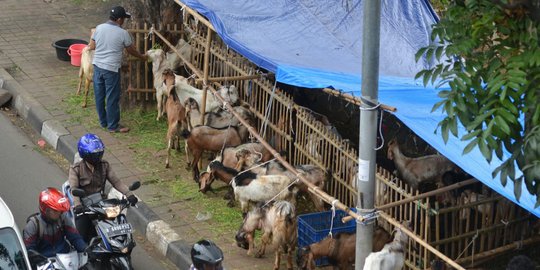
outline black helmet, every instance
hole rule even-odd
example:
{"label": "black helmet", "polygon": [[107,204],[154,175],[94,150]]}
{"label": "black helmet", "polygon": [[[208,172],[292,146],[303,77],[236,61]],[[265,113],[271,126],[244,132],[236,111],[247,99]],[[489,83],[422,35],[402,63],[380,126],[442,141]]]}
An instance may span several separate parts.
{"label": "black helmet", "polygon": [[221,263],[223,260],[223,253],[221,249],[213,242],[209,240],[201,240],[194,244],[191,250],[191,256],[192,262],[195,268],[199,270],[204,270],[206,266],[220,266],[220,267],[216,269],[222,269],[221,267]]}

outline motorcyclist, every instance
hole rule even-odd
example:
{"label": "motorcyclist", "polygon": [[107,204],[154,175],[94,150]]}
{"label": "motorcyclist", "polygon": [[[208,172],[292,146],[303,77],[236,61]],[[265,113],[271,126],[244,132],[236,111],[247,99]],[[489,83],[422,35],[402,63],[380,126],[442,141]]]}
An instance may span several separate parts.
{"label": "motorcyclist", "polygon": [[87,246],[72,221],[67,215],[70,205],[68,200],[59,190],[50,187],[40,192],[39,198],[39,213],[29,217],[26,225],[23,231],[24,244],[28,250],[33,250],[41,254],[46,257],[54,257],[58,253],[69,253],[71,248],[69,243],[79,252],[83,252]]}
{"label": "motorcyclist", "polygon": [[[112,169],[110,164],[106,160],[102,159],[104,153],[105,147],[101,139],[95,134],[88,133],[81,137],[78,143],[78,152],[82,160],[74,164],[70,167],[68,179],[71,189],[78,188],[83,189],[88,194],[101,193],[104,199],[106,197],[105,190],[105,185],[107,180],[119,191],[126,196],[129,203],[133,206],[138,202],[137,198],[128,188],[116,175]],[[87,216],[83,215],[76,218],[76,226],[87,243],[96,233],[92,228],[91,223],[91,219]],[[82,212],[83,208],[78,197],[74,196],[73,201],[74,207],[73,209],[76,214]]]}
{"label": "motorcyclist", "polygon": [[224,270],[222,263],[224,258],[222,250],[213,242],[209,240],[201,240],[194,244],[191,250],[191,254],[192,264],[189,270]]}

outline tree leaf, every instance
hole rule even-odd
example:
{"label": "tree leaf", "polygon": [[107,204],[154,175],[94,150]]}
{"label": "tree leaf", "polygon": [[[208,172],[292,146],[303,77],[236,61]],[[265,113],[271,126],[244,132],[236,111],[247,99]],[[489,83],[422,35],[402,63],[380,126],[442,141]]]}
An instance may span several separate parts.
{"label": "tree leaf", "polygon": [[506,135],[510,135],[511,131],[510,128],[506,122],[501,116],[497,115],[498,116],[495,116],[494,120],[496,123],[498,128],[500,128]]}
{"label": "tree leaf", "polygon": [[473,139],[464,149],[462,155],[464,155],[468,153],[473,150],[476,145],[477,145],[479,138],[477,137]]}
{"label": "tree leaf", "polygon": [[519,202],[521,196],[522,188],[522,180],[521,178],[514,180],[514,194],[516,198],[517,201]]}
{"label": "tree leaf", "polygon": [[487,146],[484,140],[483,139],[479,139],[478,142],[478,144],[480,151],[484,157],[488,162],[489,163],[491,163],[492,156],[492,152]]}
{"label": "tree leaf", "polygon": [[424,48],[420,48],[415,55],[415,61],[418,62],[420,58],[424,55],[425,51],[429,48],[427,47],[422,47]]}
{"label": "tree leaf", "polygon": [[483,130],[479,129],[462,136],[461,141],[467,141],[473,138],[478,136],[478,135]]}

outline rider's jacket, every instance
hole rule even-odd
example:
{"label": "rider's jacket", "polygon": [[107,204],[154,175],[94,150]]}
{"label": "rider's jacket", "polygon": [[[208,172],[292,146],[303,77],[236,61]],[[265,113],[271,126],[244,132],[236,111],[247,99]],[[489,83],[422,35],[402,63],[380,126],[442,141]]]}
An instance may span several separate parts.
{"label": "rider's jacket", "polygon": [[46,221],[41,214],[30,217],[23,231],[23,238],[25,246],[29,250],[34,250],[47,257],[53,257],[58,253],[66,253],[70,251],[70,243],[78,252],[82,252],[86,249],[86,244],[75,227],[72,220],[65,213],[61,215],[59,220],[55,222]]}
{"label": "rider's jacket", "polygon": [[[82,161],[74,163],[70,168],[68,178],[69,183],[72,190],[75,188],[82,188],[87,194],[91,194],[101,192],[103,195],[106,179],[112,184],[112,186],[126,196],[133,194],[123,182],[116,176],[109,163],[105,160],[101,160],[99,164],[94,167],[86,162]],[[77,197],[73,197],[75,206],[80,204],[80,199]]]}

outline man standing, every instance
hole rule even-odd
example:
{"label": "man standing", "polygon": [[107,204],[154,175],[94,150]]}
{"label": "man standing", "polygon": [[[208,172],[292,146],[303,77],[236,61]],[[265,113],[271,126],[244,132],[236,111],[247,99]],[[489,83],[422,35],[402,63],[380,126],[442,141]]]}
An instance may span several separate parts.
{"label": "man standing", "polygon": [[131,14],[126,12],[124,8],[120,6],[111,8],[108,22],[98,25],[89,44],[89,49],[95,49],[94,60],[93,58],[94,72],[93,79],[96,108],[100,124],[103,128],[107,128],[111,132],[128,132],[129,128],[119,125],[120,115],[119,101],[120,99],[120,75],[119,70],[121,65],[123,49],[126,48],[127,52],[134,56],[146,61],[147,57],[146,54],[140,54],[135,47],[129,34],[122,26],[126,18],[130,18]]}

